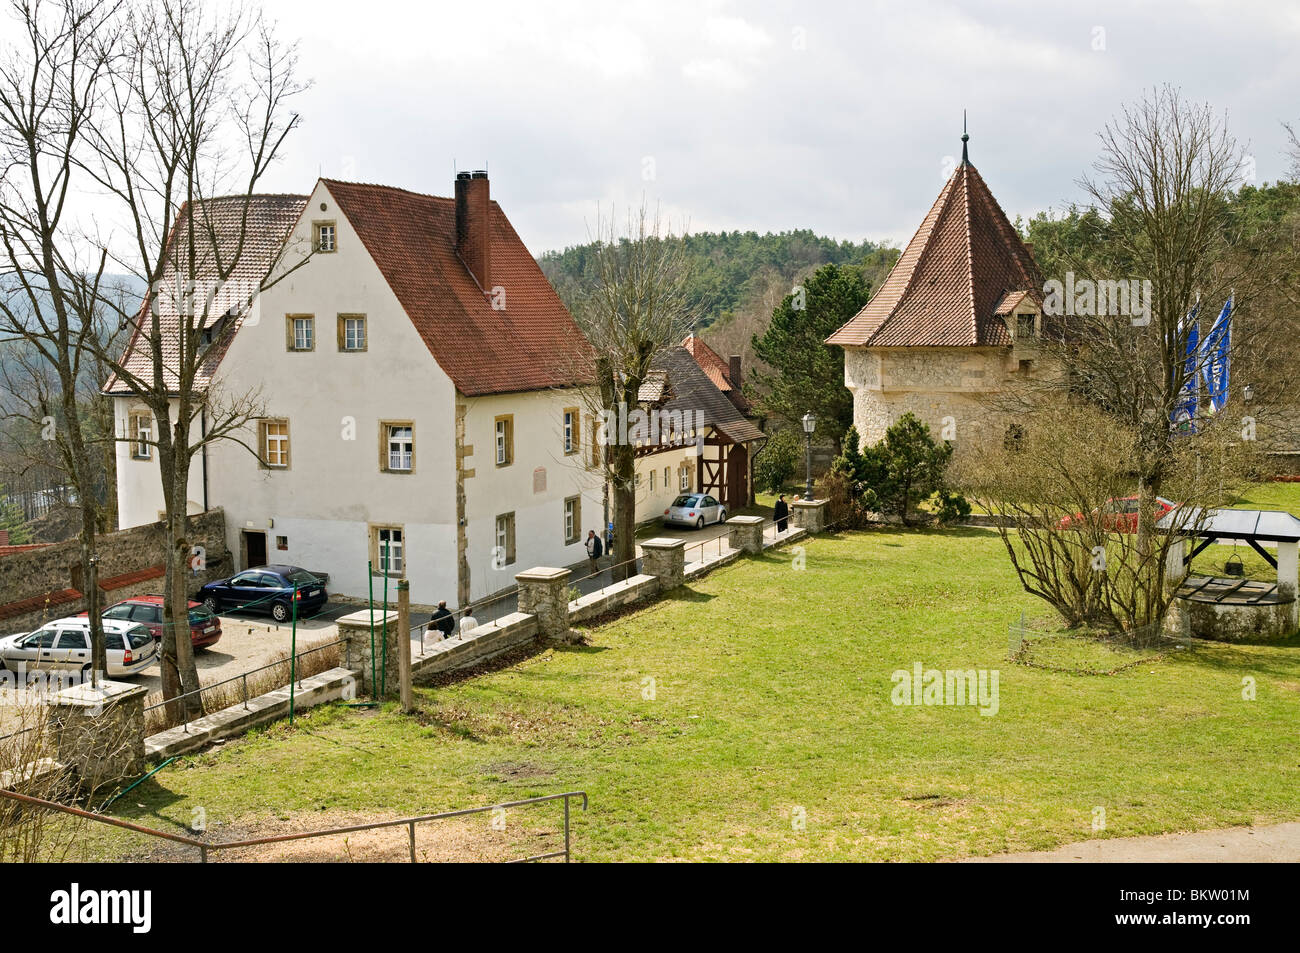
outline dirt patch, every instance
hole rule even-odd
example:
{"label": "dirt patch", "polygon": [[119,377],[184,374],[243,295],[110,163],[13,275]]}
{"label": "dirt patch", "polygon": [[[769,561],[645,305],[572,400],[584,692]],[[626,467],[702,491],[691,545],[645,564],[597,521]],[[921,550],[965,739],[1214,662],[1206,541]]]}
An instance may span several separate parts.
{"label": "dirt patch", "polygon": [[504,781],[536,779],[554,776],[554,770],[543,766],[528,762],[503,761],[485,765],[481,768],[482,774]]}
{"label": "dirt patch", "polygon": [[[458,862],[504,862],[563,849],[563,827],[549,823],[544,814],[525,808],[421,823],[415,826],[415,860],[421,863]],[[411,859],[410,829],[405,825],[209,852],[208,862],[409,863]],[[284,818],[260,818],[209,830],[209,840],[219,843],[305,833],[396,819],[397,815],[380,815],[349,812],[298,813]],[[168,843],[121,858],[130,861],[159,862],[192,862],[198,859],[196,848]]]}

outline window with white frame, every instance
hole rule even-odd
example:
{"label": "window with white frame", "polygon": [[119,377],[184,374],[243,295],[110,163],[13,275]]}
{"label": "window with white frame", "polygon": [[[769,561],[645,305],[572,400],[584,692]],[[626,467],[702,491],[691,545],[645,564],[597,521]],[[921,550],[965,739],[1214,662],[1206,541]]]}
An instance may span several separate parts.
{"label": "window with white frame", "polygon": [[404,533],[402,528],[397,526],[373,526],[371,530],[371,549],[372,563],[382,575],[400,575],[404,573]]}
{"label": "window with white frame", "polygon": [[315,250],[320,253],[333,253],[336,249],[336,224],[332,221],[314,223],[315,237]]}
{"label": "window with white frame", "polygon": [[657,471],[655,469],[651,469],[649,473],[649,489],[652,494],[656,489],[656,475]]}
{"label": "window with white frame", "polygon": [[579,411],[575,407],[564,410],[563,419],[563,452],[567,455],[577,453],[579,449]]}
{"label": "window with white frame", "polygon": [[663,486],[665,490],[669,489],[671,485],[670,474],[670,468],[666,466],[663,470]]}
{"label": "window with white frame", "polygon": [[513,415],[503,415],[495,418],[495,462],[498,467],[509,465],[513,459]]}
{"label": "window with white frame", "polygon": [[346,352],[359,352],[367,350],[367,338],[366,317],[362,315],[345,315],[339,315],[339,350]]}
{"label": "window with white frame", "polygon": [[259,422],[261,452],[263,465],[270,468],[288,468],[290,461],[289,421],[282,420],[263,420]]}
{"label": "window with white frame", "polygon": [[384,429],[386,433],[387,470],[398,472],[408,472],[413,469],[414,453],[413,424],[386,424]]}
{"label": "window with white frame", "polygon": [[152,458],[152,416],[146,412],[130,414],[131,444],[131,455],[133,459],[148,460]]}
{"label": "window with white frame", "polygon": [[578,542],[581,522],[580,511],[580,497],[568,497],[564,502],[564,534],[566,545]]}
{"label": "window with white frame", "polygon": [[679,487],[680,491],[688,491],[690,487],[689,470],[689,466],[683,462],[679,469]]}
{"label": "window with white frame", "polygon": [[495,551],[494,556],[500,555],[500,564],[509,565],[515,563],[515,513],[497,515],[495,527]]}
{"label": "window with white frame", "polygon": [[287,319],[287,348],[292,351],[314,351],[314,315],[289,315]]}

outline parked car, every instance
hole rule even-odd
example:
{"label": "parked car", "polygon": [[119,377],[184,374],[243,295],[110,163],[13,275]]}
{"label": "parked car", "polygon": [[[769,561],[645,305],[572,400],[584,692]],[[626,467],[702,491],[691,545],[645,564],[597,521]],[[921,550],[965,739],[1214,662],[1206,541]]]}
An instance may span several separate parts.
{"label": "parked car", "polygon": [[700,528],[707,524],[724,522],[726,518],[725,508],[714,498],[706,494],[687,494],[677,497],[664,513],[663,525],[685,525]]}
{"label": "parked car", "polygon": [[200,588],[198,597],[210,612],[216,613],[233,608],[267,612],[278,622],[288,621],[293,616],[293,602],[297,598],[297,614],[299,618],[314,615],[328,602],[328,596],[324,582],[316,575],[301,568],[287,565],[269,565],[246,570],[227,579],[208,583]]}
{"label": "parked car", "polygon": [[[1139,517],[1139,498],[1135,496],[1121,498],[1112,498],[1102,507],[1093,510],[1090,519],[1086,519],[1081,513],[1062,518],[1057,526],[1061,529],[1082,529],[1093,519],[1100,518],[1101,525],[1109,531],[1132,534],[1137,532]],[[1157,497],[1155,517],[1157,521],[1180,505],[1162,497]]]}
{"label": "parked car", "polygon": [[[89,621],[84,614],[49,622],[37,630],[0,639],[0,665],[13,671],[24,665],[26,670],[75,671],[88,675],[91,667],[90,630]],[[108,677],[121,677],[133,675],[154,664],[159,656],[154,638],[146,626],[126,620],[111,619],[103,621]]]}
{"label": "parked car", "polygon": [[[156,642],[161,642],[163,629],[163,614],[164,598],[160,595],[144,595],[124,600],[111,606],[104,611],[103,618],[132,621],[145,625],[150,631]],[[201,602],[190,601],[188,605],[188,616],[192,646],[196,649],[205,649],[220,640],[222,632],[219,618]]]}

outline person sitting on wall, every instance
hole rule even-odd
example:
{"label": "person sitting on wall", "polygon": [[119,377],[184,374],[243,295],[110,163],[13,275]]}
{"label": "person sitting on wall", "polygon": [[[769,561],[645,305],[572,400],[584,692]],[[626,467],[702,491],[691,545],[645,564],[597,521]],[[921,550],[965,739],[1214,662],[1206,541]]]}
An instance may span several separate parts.
{"label": "person sitting on wall", "polygon": [[453,615],[447,608],[446,600],[441,600],[428,625],[428,629],[435,629],[441,633],[441,637],[445,639],[455,631],[455,620]]}
{"label": "person sitting on wall", "polygon": [[468,606],[464,615],[461,621],[459,636],[462,640],[470,633],[479,626],[478,620],[473,617],[473,610],[472,606]]}
{"label": "person sitting on wall", "polygon": [[788,524],[788,516],[789,508],[784,498],[784,494],[780,494],[775,504],[773,517],[776,523],[777,532],[786,532]]}

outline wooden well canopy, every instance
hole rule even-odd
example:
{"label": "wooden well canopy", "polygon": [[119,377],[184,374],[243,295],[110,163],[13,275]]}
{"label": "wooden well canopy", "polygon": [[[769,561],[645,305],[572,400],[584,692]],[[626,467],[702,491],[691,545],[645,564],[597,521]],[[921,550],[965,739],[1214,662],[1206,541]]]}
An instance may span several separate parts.
{"label": "wooden well canopy", "polygon": [[[1211,544],[1222,542],[1243,542],[1256,551],[1277,573],[1276,585],[1244,579],[1226,579],[1218,577],[1186,577],[1176,595],[1187,600],[1228,604],[1260,605],[1294,601],[1300,584],[1300,519],[1284,511],[1220,509],[1208,510],[1193,509],[1189,519],[1175,518],[1176,510],[1167,514],[1155,525],[1158,532],[1173,533],[1196,542],[1189,551],[1183,546],[1171,550],[1171,561],[1181,560],[1171,570],[1183,570]],[[1273,543],[1277,549],[1277,557],[1264,548],[1263,543]]]}

